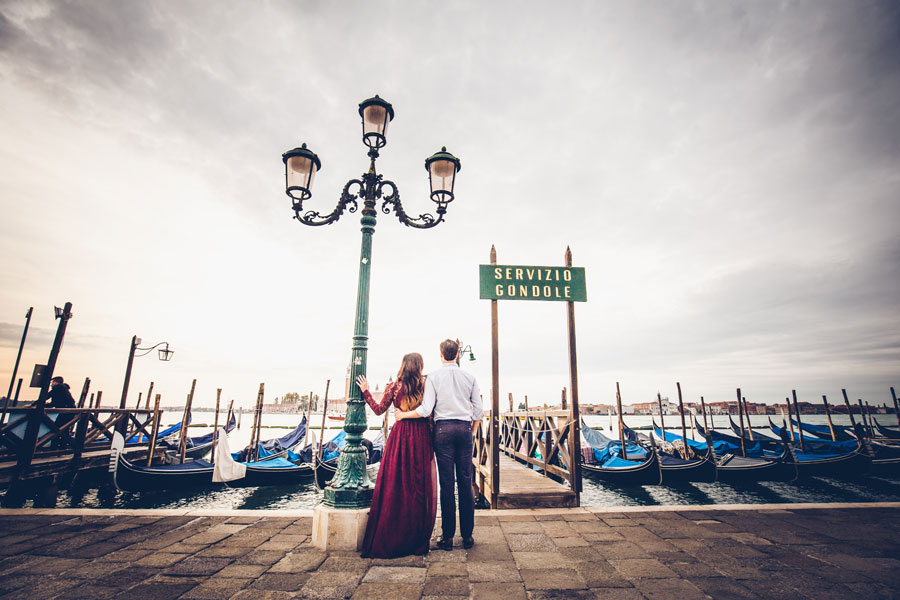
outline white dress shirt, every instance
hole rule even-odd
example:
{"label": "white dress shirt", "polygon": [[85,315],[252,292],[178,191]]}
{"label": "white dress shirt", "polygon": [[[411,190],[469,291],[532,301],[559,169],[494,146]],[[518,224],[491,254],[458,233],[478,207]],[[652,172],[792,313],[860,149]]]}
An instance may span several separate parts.
{"label": "white dress shirt", "polygon": [[415,411],[424,419],[433,413],[435,421],[448,419],[470,421],[475,421],[483,419],[483,409],[480,391],[474,375],[462,369],[454,362],[444,364],[441,368],[428,375],[425,385],[423,402]]}

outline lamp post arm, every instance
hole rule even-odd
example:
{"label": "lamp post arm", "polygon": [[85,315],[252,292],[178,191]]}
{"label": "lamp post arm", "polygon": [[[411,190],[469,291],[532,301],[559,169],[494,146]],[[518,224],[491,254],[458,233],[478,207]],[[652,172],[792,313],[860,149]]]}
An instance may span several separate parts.
{"label": "lamp post arm", "polygon": [[[323,216],[318,212],[309,210],[302,213],[302,201],[295,199],[293,209],[295,212],[295,219],[306,225],[315,226],[327,225],[336,222],[342,215],[345,210],[351,213],[356,212],[358,207],[356,199],[359,197],[359,192],[364,189],[364,182],[358,179],[354,179],[347,182],[344,187],[339,201],[336,207],[330,214]],[[351,188],[355,185],[360,189],[355,193],[351,193]]]}
{"label": "lamp post arm", "polygon": [[148,354],[152,351],[165,344],[168,346],[168,342],[161,342],[149,348],[142,348],[134,347],[132,351],[140,351],[144,353],[140,354],[135,354],[134,357],[140,357],[144,356]]}
{"label": "lamp post arm", "polygon": [[389,214],[393,211],[401,223],[409,227],[424,229],[432,228],[442,222],[447,207],[439,205],[437,209],[437,217],[429,213],[422,214],[416,218],[411,218],[404,210],[399,196],[399,192],[395,184],[389,180],[383,180],[378,183],[377,188],[377,195],[382,197],[382,205],[381,209],[384,214]]}

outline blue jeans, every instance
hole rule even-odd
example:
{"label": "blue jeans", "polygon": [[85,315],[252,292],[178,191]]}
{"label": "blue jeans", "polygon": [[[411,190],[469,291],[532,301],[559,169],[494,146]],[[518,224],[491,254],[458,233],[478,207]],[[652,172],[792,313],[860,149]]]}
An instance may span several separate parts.
{"label": "blue jeans", "polygon": [[439,476],[442,531],[443,540],[453,539],[456,529],[456,502],[454,496],[455,483],[458,490],[460,533],[464,539],[472,536],[474,525],[474,499],[472,483],[474,469],[472,460],[473,454],[472,423],[469,421],[455,420],[437,420],[434,427],[434,447]]}

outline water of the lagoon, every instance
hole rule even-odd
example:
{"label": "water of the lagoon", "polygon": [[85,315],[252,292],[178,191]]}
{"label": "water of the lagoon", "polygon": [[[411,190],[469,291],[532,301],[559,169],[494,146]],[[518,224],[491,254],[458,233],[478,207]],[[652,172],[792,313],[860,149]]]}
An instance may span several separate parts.
{"label": "water of the lagoon", "polygon": [[[697,483],[678,486],[644,486],[625,488],[608,487],[585,474],[581,499],[583,506],[604,506],[790,503],[900,501],[900,480],[867,477],[851,482],[822,477],[792,483],[778,482],[760,482],[740,486],[721,483]],[[291,509],[314,508],[321,500],[322,494],[310,483],[302,487],[229,488],[186,494],[174,492],[140,494],[120,492],[112,488],[60,491],[57,502],[57,508],[138,508]],[[262,439],[280,437],[295,427],[301,417],[297,415],[267,414],[263,417]],[[234,451],[249,443],[252,415],[244,414],[242,426],[228,436]],[[585,416],[587,424],[609,434],[610,420],[605,416]],[[626,423],[632,427],[650,426],[650,417],[626,415]],[[340,422],[329,420],[325,434],[326,440],[337,433]],[[803,415],[804,422],[826,424],[825,415]],[[754,427],[768,427],[767,416],[752,415]],[[893,415],[879,415],[879,423],[896,426]],[[194,423],[212,420],[212,413],[196,413]],[[192,427],[189,434],[195,436],[211,431],[211,427]],[[382,419],[369,414],[369,427],[380,427]],[[666,418],[667,429],[681,424],[677,416]],[[716,416],[717,429],[727,426],[727,416]],[[834,424],[849,424],[846,415],[835,415]],[[321,416],[313,416],[314,427],[321,424]],[[366,435],[372,439],[378,432],[370,429]],[[780,423],[779,417],[772,419]]]}

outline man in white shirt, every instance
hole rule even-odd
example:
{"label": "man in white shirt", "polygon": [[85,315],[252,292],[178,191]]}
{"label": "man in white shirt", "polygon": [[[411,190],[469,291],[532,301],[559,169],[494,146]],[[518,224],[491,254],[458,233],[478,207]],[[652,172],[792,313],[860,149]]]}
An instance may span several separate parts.
{"label": "man in white shirt", "polygon": [[460,531],[465,549],[474,546],[473,534],[474,524],[473,465],[473,434],[475,426],[483,417],[483,407],[479,388],[474,376],[470,373],[461,369],[456,362],[459,346],[455,341],[447,339],[440,344],[442,367],[427,376],[422,404],[414,411],[418,417],[425,418],[433,414],[434,420],[434,447],[439,476],[442,529],[442,538],[436,543],[436,549],[451,550],[456,529],[456,501],[454,495],[454,485],[458,490]]}

